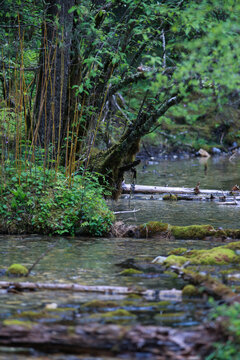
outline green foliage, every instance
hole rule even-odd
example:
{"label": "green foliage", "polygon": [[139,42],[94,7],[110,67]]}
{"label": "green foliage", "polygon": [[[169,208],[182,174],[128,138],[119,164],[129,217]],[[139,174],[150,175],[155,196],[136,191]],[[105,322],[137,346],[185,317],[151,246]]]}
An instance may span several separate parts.
{"label": "green foliage", "polygon": [[240,343],[240,303],[235,302],[234,304],[230,306],[226,304],[214,307],[210,315],[211,320],[219,319],[220,317],[223,326],[226,333],[231,338],[225,343],[214,343],[215,351],[208,356],[205,360],[224,360],[226,359],[231,360],[235,360],[239,359]]}
{"label": "green foliage", "polygon": [[239,355],[240,347],[239,345],[229,340],[225,343],[215,343],[214,345],[215,351],[205,358],[205,360],[237,360],[239,359]]}
{"label": "green foliage", "polygon": [[225,330],[230,334],[240,343],[240,303],[236,302],[234,304],[230,306],[226,304],[219,306],[215,307],[210,316],[212,319],[216,319],[220,317],[224,318],[224,322]]}
{"label": "green foliage", "polygon": [[16,232],[26,232],[33,231],[41,233],[56,234],[70,234],[74,235],[76,231],[84,232],[96,236],[100,236],[108,232],[113,220],[113,216],[103,199],[103,189],[99,184],[96,176],[87,173],[84,177],[77,175],[70,183],[63,173],[45,169],[39,166],[16,173],[15,166],[11,167],[9,163],[9,166],[2,175],[3,182],[1,188],[0,217],[1,231]]}

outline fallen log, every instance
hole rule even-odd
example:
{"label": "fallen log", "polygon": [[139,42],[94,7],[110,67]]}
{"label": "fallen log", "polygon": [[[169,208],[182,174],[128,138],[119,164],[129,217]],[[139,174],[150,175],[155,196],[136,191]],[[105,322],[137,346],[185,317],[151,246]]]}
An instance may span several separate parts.
{"label": "fallen log", "polygon": [[118,325],[107,325],[94,323],[86,325],[67,326],[55,324],[51,325],[33,324],[24,324],[22,325],[14,325],[0,326],[0,346],[33,348],[48,353],[59,352],[76,354],[85,353],[95,355],[105,354],[106,355],[127,354],[132,355],[139,353],[148,355],[152,354],[154,359],[162,360],[166,359],[173,360],[183,360],[192,359],[199,360],[211,352],[213,343],[220,339],[220,334],[213,329],[213,324],[210,328],[200,326],[193,330],[173,329],[168,327],[154,326],[144,326],[138,325],[130,327],[126,327]]}
{"label": "fallen log", "polygon": [[[167,193],[176,194],[188,194],[195,195],[194,188],[169,187],[154,186],[140,185],[135,185],[134,190],[133,192],[131,185],[132,184],[124,184],[123,188],[122,189],[122,193],[126,193],[128,194],[134,192],[134,193],[153,194],[163,194]],[[231,191],[226,191],[210,189],[200,189],[200,191],[199,195],[209,195],[227,196],[231,195]]]}
{"label": "fallen log", "polygon": [[0,288],[4,289],[27,290],[65,290],[77,292],[92,292],[112,294],[118,294],[125,295],[136,293],[143,295],[152,295],[153,290],[143,290],[126,287],[110,286],[91,286],[83,285],[72,283],[43,283],[37,282],[39,283],[29,282],[14,282],[0,281]]}
{"label": "fallen log", "polygon": [[181,301],[181,291],[173,289],[171,290],[152,290],[135,288],[111,286],[91,286],[76,284],[45,283],[23,282],[14,282],[0,281],[0,289],[6,289],[10,291],[15,291],[32,290],[30,291],[39,290],[66,291],[81,292],[92,292],[108,294],[113,295],[124,295],[135,294],[140,295],[149,299],[157,299],[164,300]]}

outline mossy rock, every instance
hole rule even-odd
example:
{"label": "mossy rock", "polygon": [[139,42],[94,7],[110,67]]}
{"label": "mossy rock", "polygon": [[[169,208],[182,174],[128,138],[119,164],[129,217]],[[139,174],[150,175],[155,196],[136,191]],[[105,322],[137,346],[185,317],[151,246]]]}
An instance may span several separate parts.
{"label": "mossy rock", "polygon": [[183,256],[171,255],[169,256],[168,256],[164,262],[164,265],[168,267],[175,265],[180,266],[181,266],[187,262],[188,260],[187,258]]}
{"label": "mossy rock", "polygon": [[137,316],[128,311],[124,309],[118,309],[114,311],[110,311],[103,314],[101,314],[101,317],[107,318],[118,317],[135,317]]}
{"label": "mossy rock", "polygon": [[193,225],[189,226],[172,226],[171,229],[171,234],[177,239],[202,239],[208,236],[215,235],[215,228],[210,225]]}
{"label": "mossy rock", "polygon": [[177,195],[169,194],[167,194],[163,196],[163,200],[168,201],[177,201],[178,199]]}
{"label": "mossy rock", "polygon": [[72,312],[76,311],[76,308],[70,307],[59,307],[55,308],[46,308],[45,311],[50,312],[62,313],[67,312]]}
{"label": "mossy rock", "polygon": [[47,313],[49,312],[42,311],[38,312],[36,311],[25,311],[20,313],[16,315],[15,316],[15,317],[20,318],[38,319],[55,319],[59,319],[60,317],[59,315],[51,314]]}
{"label": "mossy rock", "polygon": [[116,307],[118,306],[117,302],[109,300],[103,301],[105,300],[97,300],[97,299],[88,302],[82,305],[82,307],[87,308],[98,308],[96,309],[103,308],[111,308]]}
{"label": "mossy rock", "polygon": [[164,300],[157,302],[157,306],[160,307],[165,307],[171,305],[171,302],[167,300]]}
{"label": "mossy rock", "polygon": [[220,298],[231,298],[235,295],[232,289],[218,280],[212,277],[208,274],[207,275],[203,275],[197,272],[188,270],[189,269],[183,269],[184,275],[188,278],[190,278],[192,283],[197,284],[206,288],[210,287],[212,289],[211,292],[213,291],[215,297]]}
{"label": "mossy rock", "polygon": [[196,296],[198,293],[198,289],[193,285],[187,285],[183,288],[182,293],[182,295],[185,296],[189,297]]}
{"label": "mossy rock", "polygon": [[142,237],[150,237],[158,235],[167,231],[168,231],[169,227],[169,224],[165,223],[162,223],[158,221],[151,221],[145,224],[141,225],[140,224],[139,230],[141,238]]}
{"label": "mossy rock", "polygon": [[208,250],[200,250],[196,251],[192,258],[190,258],[191,263],[194,264],[216,265],[226,265],[232,263],[236,263],[238,260],[238,258],[233,250],[222,247],[218,247]]}
{"label": "mossy rock", "polygon": [[182,321],[185,317],[187,315],[183,312],[178,312],[180,313],[168,313],[156,314],[154,317],[154,318],[156,321],[160,321],[166,323],[166,322],[169,323],[178,321]]}
{"label": "mossy rock", "polygon": [[8,326],[21,326],[27,328],[27,329],[31,329],[33,325],[34,325],[36,324],[30,321],[24,321],[13,319],[6,319],[3,321],[3,325]]}
{"label": "mossy rock", "polygon": [[26,276],[28,273],[28,269],[24,266],[20,264],[12,264],[7,270],[7,275],[16,276]]}
{"label": "mossy rock", "polygon": [[231,268],[229,269],[221,270],[219,273],[223,275],[230,275],[235,273],[239,273],[240,271],[240,269],[235,268]]}
{"label": "mossy rock", "polygon": [[164,274],[169,276],[173,278],[174,279],[178,278],[178,275],[175,273],[171,271],[164,271]]}
{"label": "mossy rock", "polygon": [[137,294],[132,293],[134,294],[130,294],[129,293],[128,298],[138,300],[142,299],[142,296]]}
{"label": "mossy rock", "polygon": [[174,249],[169,252],[168,251],[168,255],[182,255],[189,249],[185,248],[178,248]]}
{"label": "mossy rock", "polygon": [[89,317],[92,319],[100,320],[98,319],[100,319],[106,323],[123,324],[127,324],[128,322],[136,319],[136,315],[124,309],[117,309],[117,310],[104,313],[99,313],[93,314]]}
{"label": "mossy rock", "polygon": [[216,247],[208,250],[194,250],[187,253],[183,256],[171,255],[165,259],[164,265],[169,266],[176,265],[181,266],[188,261],[193,265],[225,265],[233,263],[237,263],[239,261],[240,257],[236,255],[234,250],[229,249],[224,246],[220,247]]}
{"label": "mossy rock", "polygon": [[226,248],[233,250],[240,250],[240,241],[236,242],[232,242],[224,246]]}
{"label": "mossy rock", "polygon": [[[226,229],[225,231],[228,237],[235,239],[240,239],[240,229]],[[240,246],[239,244],[239,248],[240,250]]]}
{"label": "mossy rock", "polygon": [[121,271],[119,275],[124,276],[129,276],[138,274],[142,274],[142,271],[141,271],[131,268],[127,269],[126,269],[122,271]]}

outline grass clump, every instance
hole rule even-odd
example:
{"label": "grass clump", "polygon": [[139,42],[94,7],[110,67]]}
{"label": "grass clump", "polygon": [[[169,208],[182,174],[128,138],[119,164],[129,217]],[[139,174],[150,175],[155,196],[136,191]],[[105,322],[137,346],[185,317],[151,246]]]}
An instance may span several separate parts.
{"label": "grass clump", "polygon": [[97,177],[93,174],[77,175],[72,179],[68,179],[63,172],[52,170],[44,169],[40,166],[35,166],[34,169],[27,168],[20,173],[16,173],[16,167],[9,164],[2,173],[1,195],[0,208],[0,233],[24,233],[59,234],[57,235],[68,234],[73,235],[77,233],[83,233],[96,236],[102,236],[108,232],[114,219],[113,213],[109,210],[103,197],[103,189],[99,184]]}

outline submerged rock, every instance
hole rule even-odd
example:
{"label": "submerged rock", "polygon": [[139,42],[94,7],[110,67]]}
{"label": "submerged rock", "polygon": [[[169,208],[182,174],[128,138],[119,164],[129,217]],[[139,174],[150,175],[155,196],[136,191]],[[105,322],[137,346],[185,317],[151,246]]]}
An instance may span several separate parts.
{"label": "submerged rock", "polygon": [[163,264],[167,258],[168,257],[162,256],[157,256],[153,261],[152,259],[152,263]]}

